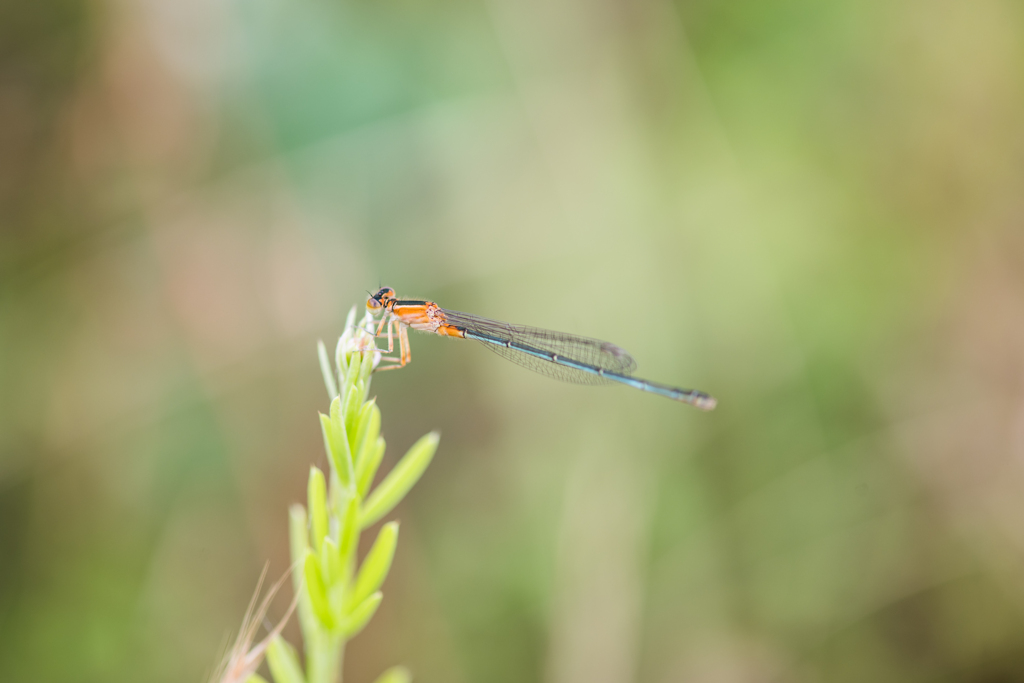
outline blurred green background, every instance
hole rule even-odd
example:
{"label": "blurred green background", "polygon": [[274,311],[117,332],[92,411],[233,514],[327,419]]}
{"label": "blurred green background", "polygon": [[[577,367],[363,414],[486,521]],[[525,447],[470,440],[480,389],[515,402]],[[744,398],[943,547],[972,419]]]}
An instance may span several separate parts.
{"label": "blurred green background", "polygon": [[414,335],[412,366],[374,380],[392,463],[423,432],[441,429],[441,448],[430,470],[398,512],[403,534],[379,616],[348,648],[346,681],[369,683],[386,665],[406,663],[423,683],[1024,681],[1024,6],[1010,0],[675,0],[439,0],[52,0],[0,4],[0,681],[20,682],[202,681],[241,614],[266,559],[273,577],[287,568],[287,504],[303,499],[309,464],[325,464],[316,411],[327,409],[314,343],[337,340],[347,310],[380,284],[463,311],[607,339],[632,351],[642,377],[709,390],[720,402],[711,414],[628,389],[567,386],[521,369],[472,344]]}

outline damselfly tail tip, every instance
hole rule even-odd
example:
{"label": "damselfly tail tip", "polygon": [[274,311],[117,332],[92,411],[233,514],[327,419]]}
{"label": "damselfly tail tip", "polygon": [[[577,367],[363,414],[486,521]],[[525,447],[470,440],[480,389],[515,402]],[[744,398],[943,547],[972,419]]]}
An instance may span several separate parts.
{"label": "damselfly tail tip", "polygon": [[706,394],[699,393],[691,398],[691,404],[702,410],[709,411],[714,409],[717,404],[717,399]]}

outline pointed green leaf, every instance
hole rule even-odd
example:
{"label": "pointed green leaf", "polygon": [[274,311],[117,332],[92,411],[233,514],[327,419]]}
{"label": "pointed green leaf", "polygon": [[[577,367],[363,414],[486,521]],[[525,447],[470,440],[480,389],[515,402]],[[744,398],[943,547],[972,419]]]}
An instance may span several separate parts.
{"label": "pointed green leaf", "polygon": [[[349,331],[352,327],[346,322],[345,332],[340,337],[336,346],[335,353],[335,361],[338,372],[339,383],[343,384],[347,372],[348,364],[345,352],[347,346],[346,342],[350,336]],[[354,325],[354,306],[348,318]]]}
{"label": "pointed green leaf", "polygon": [[362,406],[356,426],[356,437],[354,442],[353,457],[356,472],[359,472],[360,462],[375,442],[380,430],[381,420],[381,413],[374,400],[370,400]]}
{"label": "pointed green leaf", "polygon": [[373,370],[373,365],[376,349],[374,343],[374,347],[364,352],[361,361],[360,374],[362,378],[369,378]]}
{"label": "pointed green leaf", "polygon": [[346,400],[351,393],[353,387],[358,379],[361,365],[361,359],[359,353],[351,353],[347,359],[347,368],[346,373],[341,390],[341,396]]}
{"label": "pointed green leaf", "polygon": [[321,415],[321,420],[324,427],[325,440],[328,444],[328,452],[333,466],[338,475],[340,481],[345,488],[350,488],[353,480],[353,468],[349,443],[341,413],[341,403],[340,398],[335,398],[331,405],[330,418]]}
{"label": "pointed green leaf", "polygon": [[342,410],[345,398],[339,396],[332,400],[329,412],[332,426],[337,427],[339,421],[343,419],[344,414]]}
{"label": "pointed green leaf", "polygon": [[376,474],[385,452],[386,444],[383,437],[377,437],[376,441],[367,453],[359,460],[355,474],[357,490],[359,496],[365,498]]}
{"label": "pointed green leaf", "polygon": [[273,638],[267,649],[267,661],[275,683],[305,683],[305,677],[300,666],[297,654],[292,646],[285,641],[280,635]]}
{"label": "pointed green leaf", "polygon": [[358,415],[358,419],[356,424],[357,442],[358,443],[364,432],[364,424],[370,413],[371,406],[375,405],[375,398],[362,404],[359,409]]}
{"label": "pointed green leaf", "polygon": [[404,667],[400,666],[396,666],[389,669],[379,676],[374,683],[411,683],[412,679],[411,673]]}
{"label": "pointed green leaf", "polygon": [[320,417],[325,447],[331,466],[332,472],[339,472],[339,464],[344,464],[343,455],[338,455],[345,450],[337,445],[334,433],[334,428],[329,417],[321,413]]}
{"label": "pointed green leaf", "polygon": [[371,433],[376,432],[368,442],[372,444],[376,440],[381,428],[381,421],[380,410],[377,406],[377,399],[371,399],[364,403],[359,410],[359,416],[355,423],[355,437],[352,442],[352,464],[358,469],[364,446],[368,441]]}
{"label": "pointed green leaf", "polygon": [[345,335],[351,335],[355,330],[356,324],[357,306],[353,305],[350,309],[346,317],[345,328]]}
{"label": "pointed green leaf", "polygon": [[[298,504],[293,504],[289,510],[289,526],[290,554],[292,566],[298,568],[304,561],[309,549],[309,532],[307,516],[304,507]],[[304,572],[292,571],[292,580],[294,594],[299,596],[298,609],[299,621],[304,637],[308,637],[316,630],[316,618],[313,614],[306,591],[303,586],[304,580]]]}
{"label": "pointed green leaf", "polygon": [[[346,396],[343,413],[346,432],[351,439],[355,439],[356,426],[362,402],[362,380],[357,380],[354,384],[352,389]],[[350,442],[350,448],[354,449],[355,444]]]}
{"label": "pointed green leaf", "polygon": [[322,413],[318,413],[321,421],[322,432],[324,440],[325,450],[332,463],[335,461],[333,442],[333,428],[329,416],[325,415]]}
{"label": "pointed green leaf", "polygon": [[372,375],[374,368],[374,358],[378,357],[378,353],[375,345],[364,353],[360,370],[360,375],[364,381],[363,394],[364,392],[363,401],[369,392],[372,379]]}
{"label": "pointed green leaf", "polygon": [[390,512],[402,499],[418,480],[429,464],[438,446],[439,436],[438,432],[431,432],[416,442],[396,466],[370,495],[362,509],[360,517],[360,526],[364,528],[374,523]]}
{"label": "pointed green leaf", "polygon": [[360,372],[360,377],[364,379],[365,385],[364,390],[368,390],[370,378],[374,368],[374,360],[377,352],[375,344],[362,354]]}
{"label": "pointed green leaf", "polygon": [[359,570],[352,596],[351,604],[356,605],[360,604],[371,594],[377,591],[383,583],[389,571],[394,555],[397,542],[399,526],[397,522],[389,522],[382,527],[371,549],[364,560]]}
{"label": "pointed green leaf", "polygon": [[331,367],[326,348],[322,340],[318,340],[317,348],[320,365],[326,389],[329,395],[329,400],[333,400],[338,394],[337,384]]}
{"label": "pointed green leaf", "polygon": [[312,545],[315,552],[320,552],[321,546],[329,530],[329,525],[326,494],[326,485],[324,476],[322,471],[313,465],[310,470],[307,495],[311,521],[311,527]]}
{"label": "pointed green leaf", "polygon": [[341,525],[339,536],[340,540],[338,552],[343,568],[347,569],[351,564],[358,541],[360,528],[358,522],[358,500],[354,497],[349,500],[344,515],[340,518]]}
{"label": "pointed green leaf", "polygon": [[308,596],[313,611],[326,630],[333,630],[335,623],[328,604],[327,591],[316,557],[311,551],[307,551],[304,563],[305,591]]}
{"label": "pointed green leaf", "polygon": [[324,540],[320,556],[320,563],[322,574],[325,579],[327,586],[333,586],[339,583],[342,578],[342,566],[337,544],[330,537]]}
{"label": "pointed green leaf", "polygon": [[343,623],[342,630],[346,637],[350,639],[359,633],[366,625],[373,616],[379,606],[382,599],[382,593],[378,591],[370,596],[354,609],[348,617]]}
{"label": "pointed green leaf", "polygon": [[350,496],[350,492],[342,486],[339,477],[332,467],[330,468],[328,486],[328,503],[330,515],[333,518],[339,517],[343,512],[346,502]]}
{"label": "pointed green leaf", "polygon": [[307,518],[305,508],[299,504],[293,504],[289,509],[289,528],[290,554],[292,563],[296,564],[300,561],[304,560],[309,544],[309,534],[307,524]]}

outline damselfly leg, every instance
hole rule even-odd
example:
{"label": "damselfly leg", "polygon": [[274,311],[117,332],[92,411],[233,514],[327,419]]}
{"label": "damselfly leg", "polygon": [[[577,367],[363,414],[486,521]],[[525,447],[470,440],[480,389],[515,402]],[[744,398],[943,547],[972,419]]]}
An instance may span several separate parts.
{"label": "damselfly leg", "polygon": [[381,355],[381,363],[389,363],[385,365],[378,365],[376,372],[387,370],[401,368],[408,364],[411,360],[411,347],[408,337],[407,326],[392,317],[387,323],[387,335],[382,334],[379,327],[377,337],[388,337],[388,353],[394,353],[394,336],[398,337],[399,353],[398,357]]}

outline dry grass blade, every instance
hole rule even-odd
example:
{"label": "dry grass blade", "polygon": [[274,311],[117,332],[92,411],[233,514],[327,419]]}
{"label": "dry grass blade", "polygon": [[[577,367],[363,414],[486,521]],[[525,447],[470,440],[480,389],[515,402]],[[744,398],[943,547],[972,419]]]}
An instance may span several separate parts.
{"label": "dry grass blade", "polygon": [[295,609],[297,604],[297,596],[292,601],[284,616],[262,641],[253,645],[257,633],[276,594],[291,574],[292,568],[288,569],[271,587],[261,602],[256,606],[267,571],[266,564],[258,581],[257,586],[244,615],[242,625],[231,649],[225,658],[221,666],[210,679],[210,683],[244,683],[260,666],[271,640],[281,632]]}

